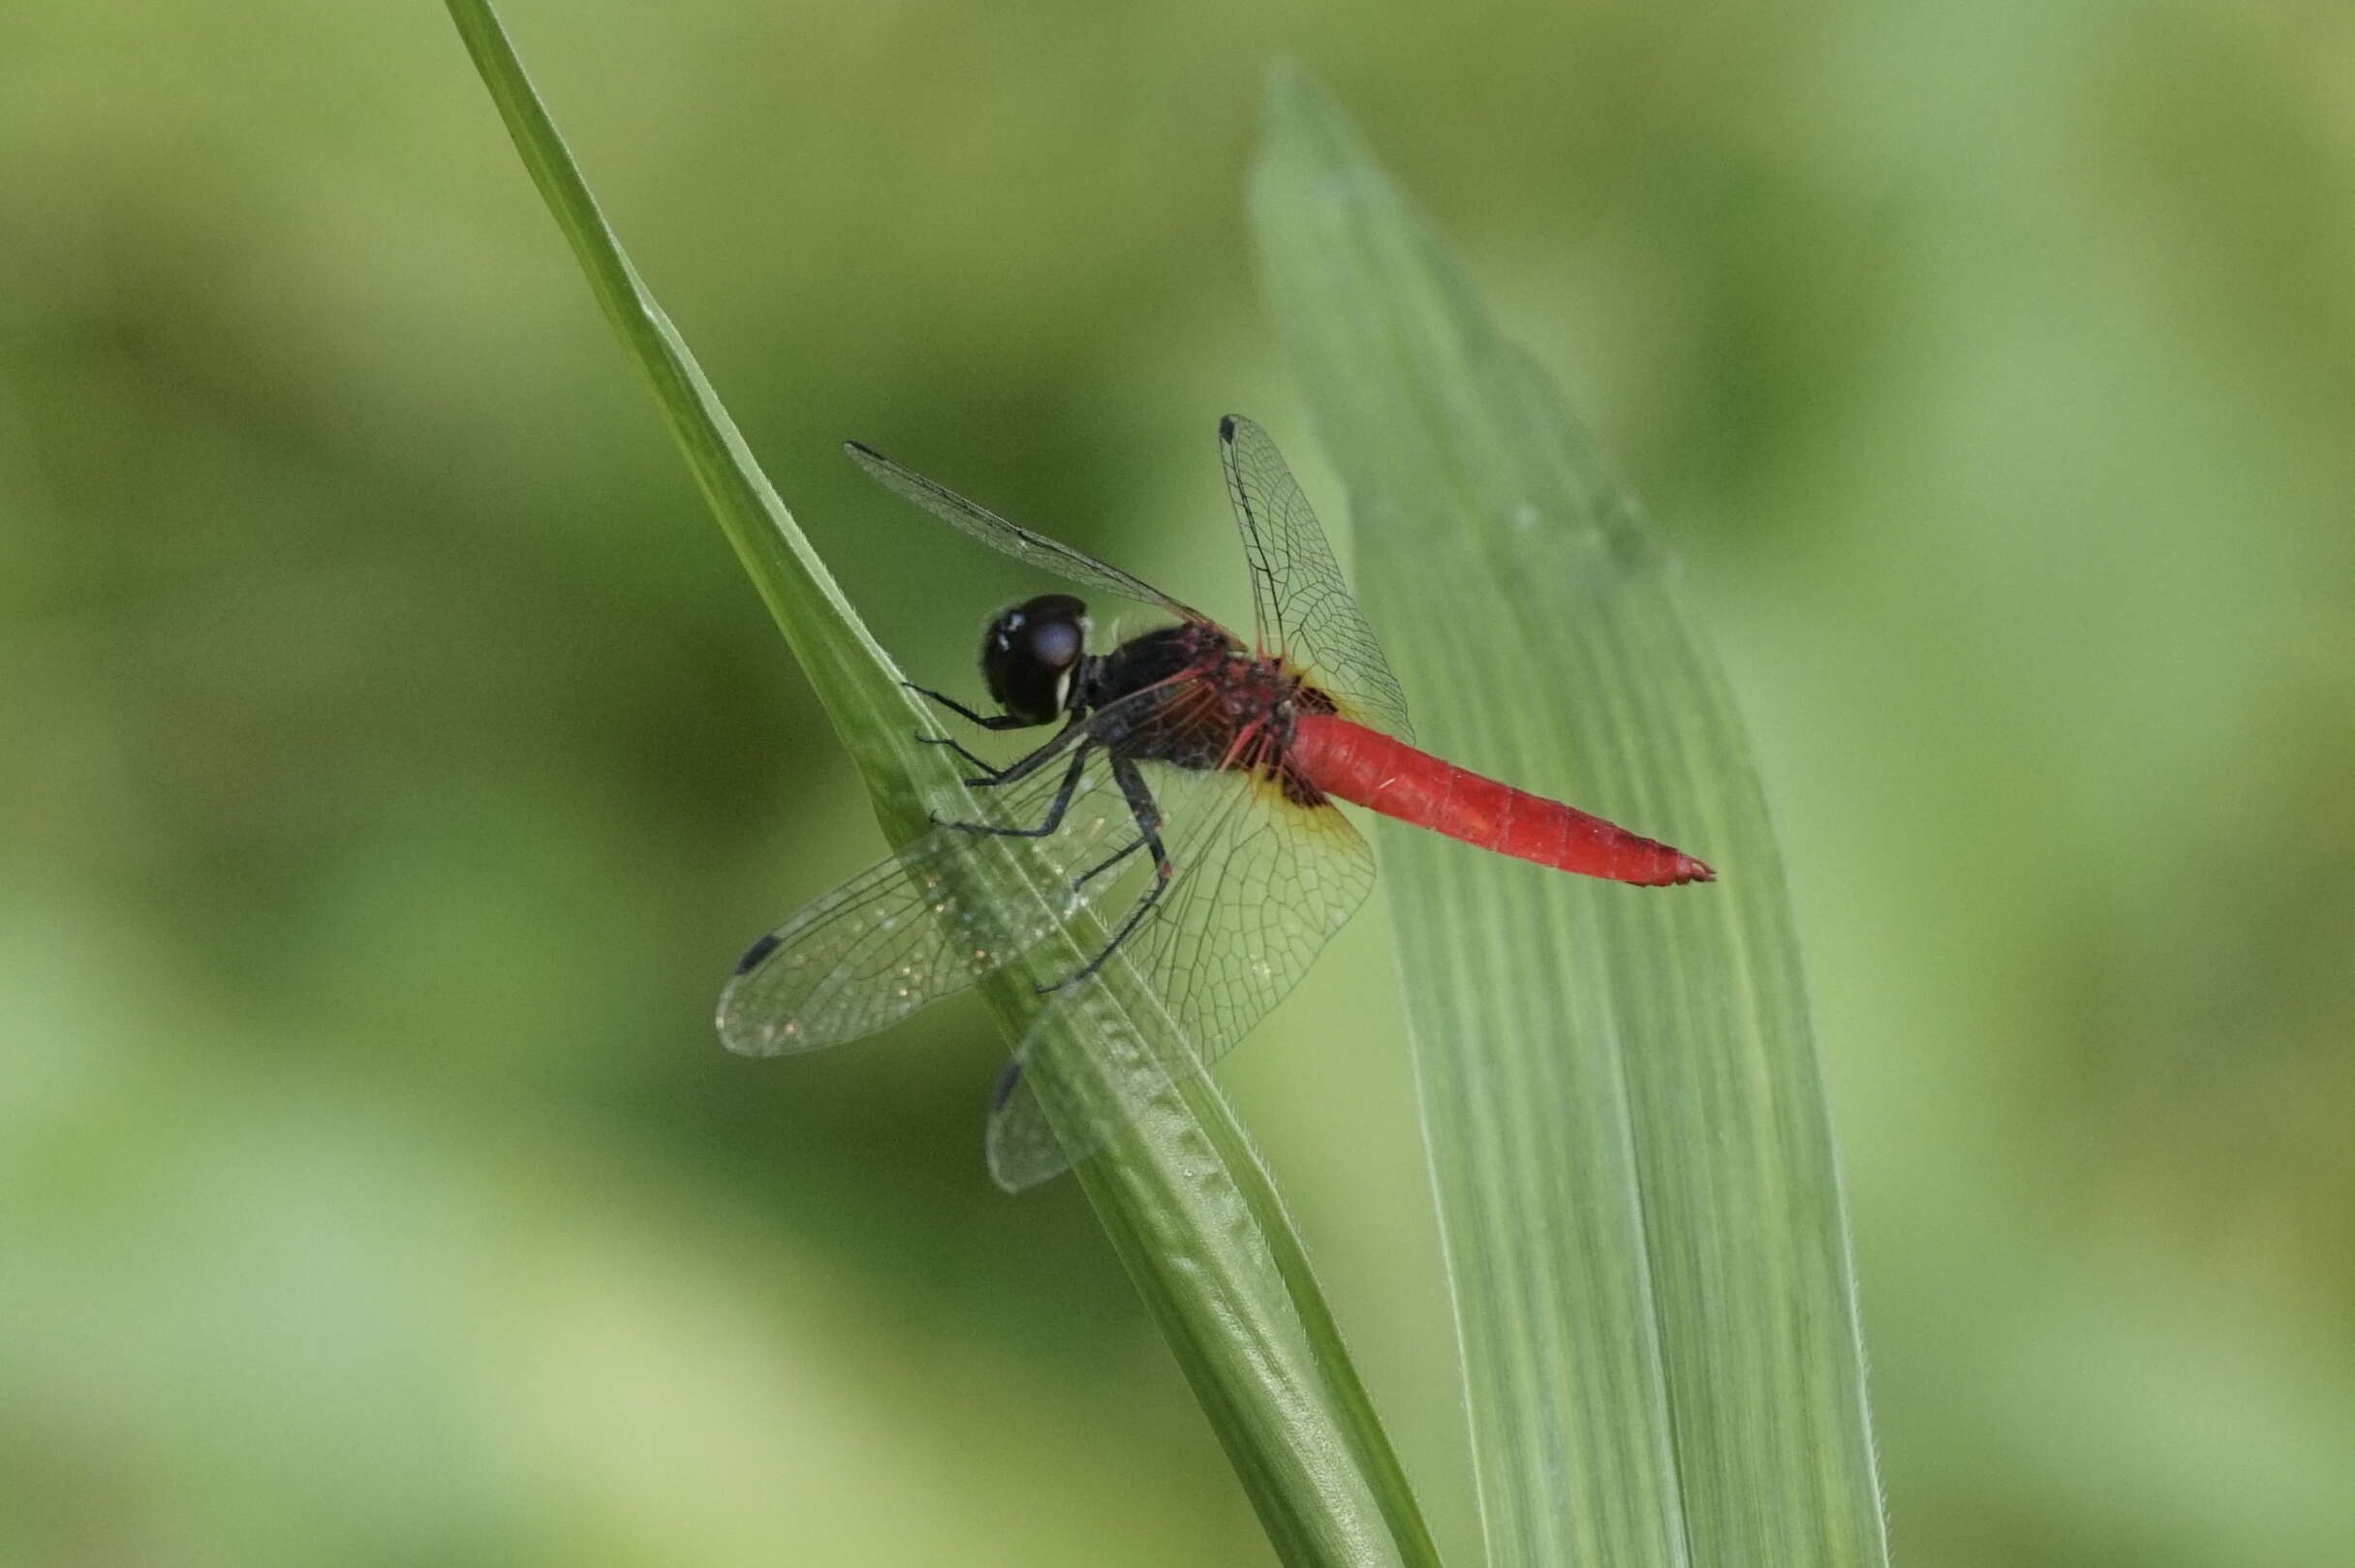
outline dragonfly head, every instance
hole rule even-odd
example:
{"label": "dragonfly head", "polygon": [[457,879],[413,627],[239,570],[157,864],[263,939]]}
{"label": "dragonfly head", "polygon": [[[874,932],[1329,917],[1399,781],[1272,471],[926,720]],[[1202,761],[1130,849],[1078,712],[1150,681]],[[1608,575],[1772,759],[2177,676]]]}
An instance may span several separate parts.
{"label": "dragonfly head", "polygon": [[1074,674],[1085,653],[1089,622],[1083,600],[1066,594],[1048,594],[1030,599],[1000,613],[986,629],[980,655],[981,669],[992,697],[1007,714],[1034,723],[1050,723],[1065,710]]}

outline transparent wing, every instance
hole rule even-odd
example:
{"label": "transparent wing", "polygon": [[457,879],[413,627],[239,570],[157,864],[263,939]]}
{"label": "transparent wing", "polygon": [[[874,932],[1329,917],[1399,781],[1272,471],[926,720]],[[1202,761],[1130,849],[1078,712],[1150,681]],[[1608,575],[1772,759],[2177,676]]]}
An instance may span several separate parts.
{"label": "transparent wing", "polygon": [[[1350,823],[1330,804],[1306,805],[1289,797],[1269,773],[1238,768],[1204,773],[1145,764],[1176,876],[1151,913],[1120,949],[1159,999],[1186,1038],[1184,1049],[1146,1056],[1143,1042],[1086,1025],[1087,1016],[1114,1006],[1101,976],[1075,981],[1055,994],[1020,1046],[993,1108],[989,1132],[989,1164],[1000,1184],[1016,1191],[1054,1175],[1116,1136],[1166,1080],[1200,1071],[1232,1047],[1293,988],[1322,947],[1362,903],[1376,876],[1371,850]],[[1052,1066],[1057,1036],[1129,1041],[1136,1061],[1109,1063],[1125,1089],[1114,1102],[1075,1095]],[[1098,912],[1110,922],[1123,917],[1130,905],[1099,899]]]}
{"label": "transparent wing", "polygon": [[1014,523],[858,443],[848,442],[845,448],[852,460],[883,485],[979,540],[1025,563],[1087,586],[1103,589],[1143,603],[1158,605],[1185,620],[1206,622],[1207,617],[1126,572]]}
{"label": "transparent wing", "polygon": [[[722,992],[716,1021],[724,1044],[742,1055],[766,1056],[819,1049],[865,1036],[977,981],[1029,950],[1114,884],[1101,875],[1074,887],[1081,876],[1138,836],[1129,809],[1099,754],[1089,756],[1059,831],[1044,838],[1000,837],[992,841],[1035,860],[1048,884],[1073,888],[1060,908],[1026,900],[977,907],[953,896],[955,861],[976,851],[976,836],[955,827],[941,826],[822,896],[752,946]],[[980,791],[993,821],[1009,827],[1040,824],[1071,763],[1060,757],[1003,791]]]}
{"label": "transparent wing", "polygon": [[1266,430],[1248,418],[1229,415],[1220,423],[1223,464],[1250,566],[1260,650],[1279,654],[1344,703],[1345,716],[1409,741],[1412,738],[1405,698],[1371,628],[1351,597],[1323,532],[1299,486]]}

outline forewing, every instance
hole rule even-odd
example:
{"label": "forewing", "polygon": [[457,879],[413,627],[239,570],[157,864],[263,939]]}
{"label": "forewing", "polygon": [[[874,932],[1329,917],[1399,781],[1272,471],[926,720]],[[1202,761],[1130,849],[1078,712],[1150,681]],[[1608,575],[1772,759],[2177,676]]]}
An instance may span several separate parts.
{"label": "forewing", "polygon": [[[1356,830],[1332,805],[1301,806],[1266,777],[1232,769],[1203,773],[1148,765],[1147,774],[1164,821],[1164,842],[1177,872],[1168,890],[1121,951],[1164,1006],[1185,1039],[1185,1047],[1121,1065],[1127,1088],[1115,1105],[1092,1097],[1086,1105],[1056,1082],[1048,1049],[1057,1028],[1050,1014],[1112,1009],[1101,976],[1077,981],[1056,993],[1016,1052],[1017,1073],[1003,1086],[988,1130],[991,1170],[1001,1184],[1014,1191],[1047,1179],[1116,1136],[1166,1079],[1200,1071],[1236,1043],[1290,991],[1327,941],[1362,904],[1376,874],[1371,851]],[[1127,902],[1099,900],[1098,913],[1109,927],[1126,916]],[[1045,1099],[1059,1101],[1050,1124]]]}
{"label": "forewing", "polygon": [[854,441],[846,443],[846,452],[861,467],[883,485],[979,540],[1025,563],[1087,586],[1103,589],[1140,602],[1158,605],[1185,620],[1207,621],[1205,616],[1133,576],[1073,548],[1024,528]]}
{"label": "forewing", "polygon": [[[725,1045],[744,1055],[765,1056],[814,1050],[865,1036],[970,985],[1019,957],[1108,888],[1102,876],[1074,889],[1055,907],[1031,899],[971,903],[954,895],[971,877],[959,876],[958,860],[976,851],[976,835],[944,825],[821,897],[753,945],[721,994],[716,1023]],[[1135,835],[1128,808],[1097,754],[1091,756],[1058,833],[1042,838],[998,837],[993,841],[1037,863],[1044,885],[1067,887]],[[1002,791],[976,791],[995,824],[1029,826],[1042,822],[1069,766],[1065,757]]]}
{"label": "forewing", "polygon": [[1249,418],[1229,415],[1221,423],[1222,458],[1250,568],[1260,650],[1278,654],[1345,704],[1345,716],[1409,741],[1412,738],[1405,698],[1371,628],[1348,591],[1337,561],[1306,497],[1266,431]]}

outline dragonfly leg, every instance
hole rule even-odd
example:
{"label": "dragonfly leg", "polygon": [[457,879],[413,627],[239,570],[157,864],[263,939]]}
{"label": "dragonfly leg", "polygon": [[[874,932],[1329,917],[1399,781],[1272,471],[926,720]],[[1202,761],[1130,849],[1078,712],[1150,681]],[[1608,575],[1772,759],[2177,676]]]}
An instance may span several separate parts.
{"label": "dragonfly leg", "polygon": [[1077,743],[1083,753],[1087,750],[1089,730],[1085,720],[1075,715],[1053,738],[1003,769],[993,769],[987,778],[966,781],[973,787],[994,787],[1015,784],[1036,772],[1069,747]]}
{"label": "dragonfly leg", "polygon": [[[1037,827],[1010,827],[988,823],[946,822],[939,824],[974,834],[1006,837],[1044,838],[1053,834],[1060,825],[1080,782],[1089,754],[1089,748],[1082,744],[1076,751],[1044,818]],[[1037,766],[1066,743],[1060,738],[1010,767],[990,783],[1009,783],[1019,776],[1036,770]],[[1065,734],[1085,733],[1076,724]]]}
{"label": "dragonfly leg", "polygon": [[1148,841],[1141,836],[1074,879],[1071,884],[1074,891],[1082,890],[1088,882],[1116,866],[1146,845]]}
{"label": "dragonfly leg", "polygon": [[1131,759],[1115,753],[1110,758],[1111,768],[1134,817],[1141,839],[1113,859],[1117,860],[1139,845],[1151,848],[1157,875],[1124,922],[1098,954],[1074,973],[1055,985],[1038,988],[1043,995],[1086,979],[1101,968],[1152,911],[1173,880],[1177,870],[1167,855],[1160,836],[1162,817],[1149,786]]}
{"label": "dragonfly leg", "polygon": [[914,738],[921,744],[948,746],[964,761],[979,770],[982,777],[976,780],[968,781],[969,784],[994,784],[1001,770],[995,765],[978,756],[953,737],[925,734],[919,734]]}
{"label": "dragonfly leg", "polygon": [[[969,787],[985,788],[1013,784],[1031,775],[1077,742],[1083,759],[1086,753],[1088,729],[1084,722],[1075,716],[1055,737],[1005,768],[996,769],[982,763],[986,776],[965,780]],[[1074,758],[1073,779],[1068,779],[1056,801],[1046,828],[1039,830],[1007,829],[988,824],[949,822],[936,815],[932,818],[936,825],[956,827],[975,832],[1044,837],[1060,819],[1075,785],[1078,758]]]}
{"label": "dragonfly leg", "polygon": [[946,695],[911,682],[902,682],[904,686],[978,726],[994,731],[1038,727],[1040,722],[1030,721],[1008,714],[983,715]]}

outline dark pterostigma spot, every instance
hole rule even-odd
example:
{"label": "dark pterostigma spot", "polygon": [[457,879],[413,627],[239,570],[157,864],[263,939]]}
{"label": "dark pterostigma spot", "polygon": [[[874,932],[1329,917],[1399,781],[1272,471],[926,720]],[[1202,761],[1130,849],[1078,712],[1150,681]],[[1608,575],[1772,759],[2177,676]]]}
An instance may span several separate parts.
{"label": "dark pterostigma spot", "polygon": [[1021,1067],[1019,1061],[1008,1059],[999,1075],[991,1097],[991,1111],[993,1115],[1003,1110],[1020,1081]]}
{"label": "dark pterostigma spot", "polygon": [[772,933],[763,936],[747,951],[735,968],[734,974],[741,975],[749,971],[757,966],[780,944],[780,938]]}
{"label": "dark pterostigma spot", "polygon": [[1220,435],[1222,440],[1229,443],[1233,440],[1235,425],[1235,416],[1231,415],[1222,415],[1220,426]]}

